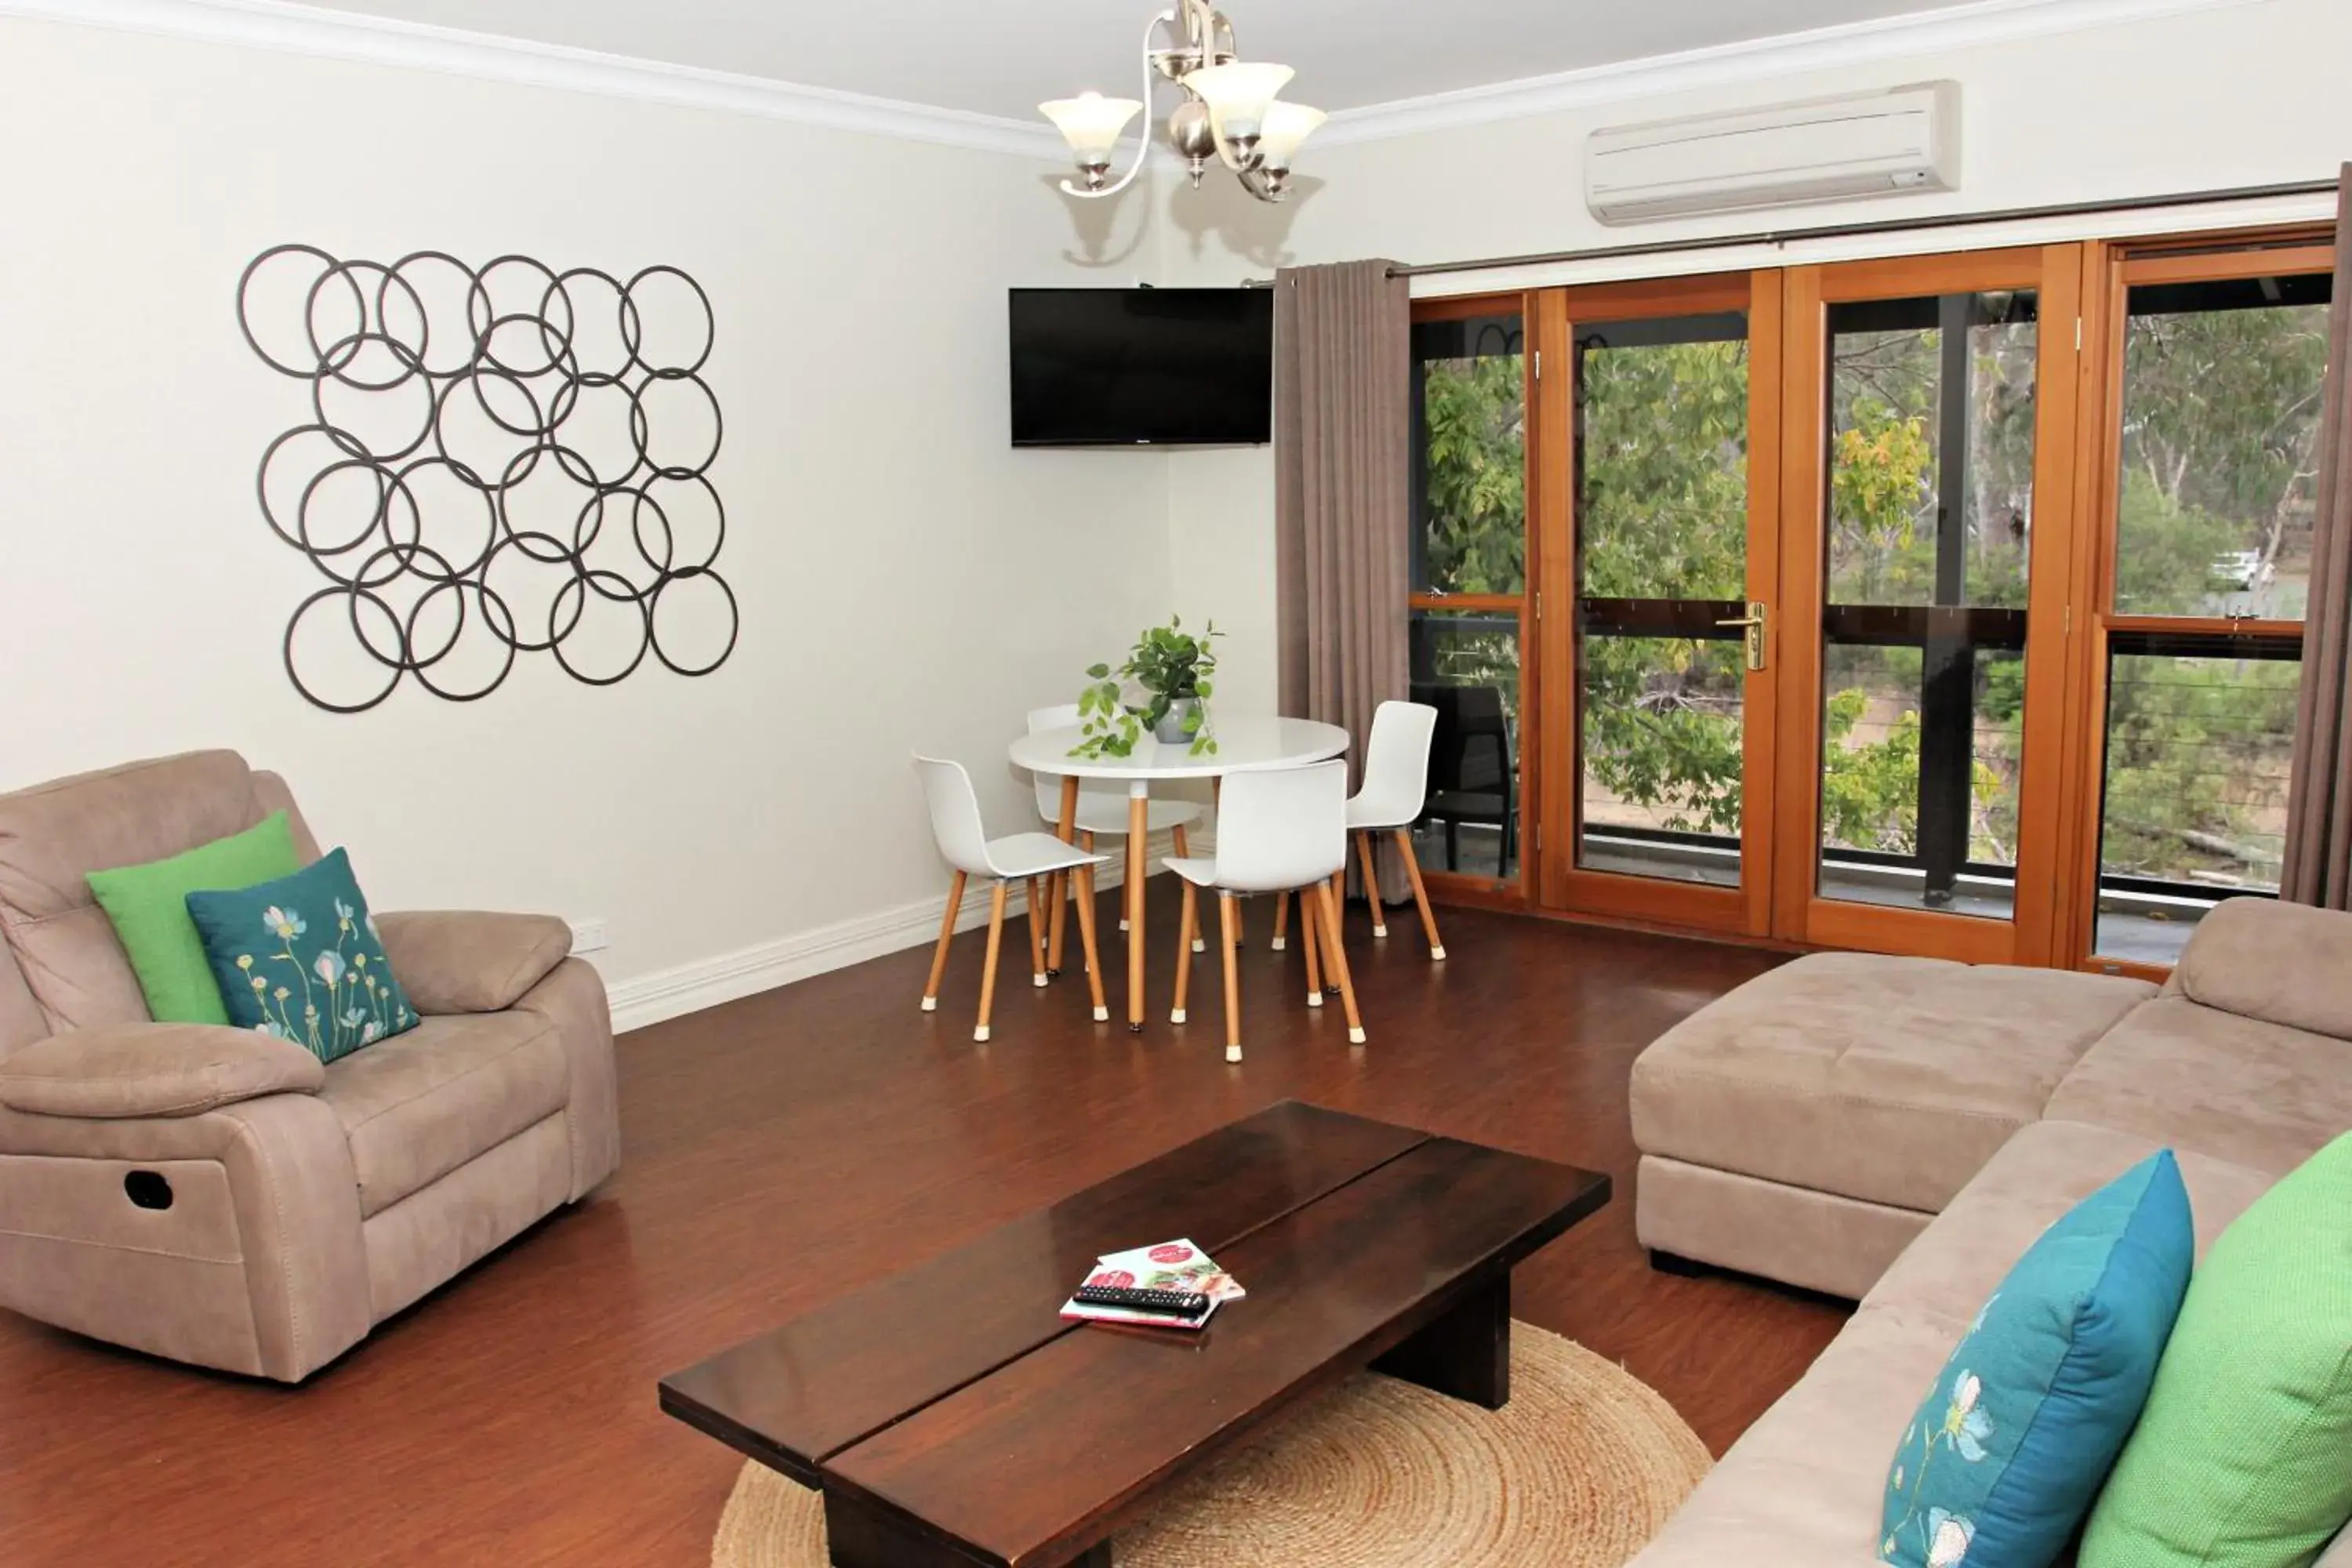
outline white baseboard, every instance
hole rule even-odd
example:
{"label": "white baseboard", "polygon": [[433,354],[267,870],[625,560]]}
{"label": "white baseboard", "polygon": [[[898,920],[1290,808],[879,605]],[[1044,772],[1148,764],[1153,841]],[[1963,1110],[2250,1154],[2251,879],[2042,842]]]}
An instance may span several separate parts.
{"label": "white baseboard", "polygon": [[[944,910],[944,893],[938,897],[918,900],[607,985],[615,1033],[636,1029],[935,941]],[[988,884],[970,885],[956,926],[961,932],[986,923],[992,899]],[[1097,879],[1104,889],[1123,885],[1123,866],[1116,858],[1103,868]],[[1163,834],[1150,845],[1150,863],[1157,873],[1161,859],[1174,851]],[[1213,837],[1204,832],[1195,836],[1195,852],[1209,849]],[[1025,893],[1016,889],[1012,907],[1025,914]]]}

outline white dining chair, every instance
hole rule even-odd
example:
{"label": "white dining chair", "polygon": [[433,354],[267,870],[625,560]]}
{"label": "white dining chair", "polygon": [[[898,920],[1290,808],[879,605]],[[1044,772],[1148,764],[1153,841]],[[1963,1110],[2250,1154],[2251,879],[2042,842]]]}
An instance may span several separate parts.
{"label": "white dining chair", "polygon": [[[1392,833],[1407,872],[1433,961],[1446,958],[1410,831],[1423,815],[1437,710],[1425,704],[1392,700],[1381,703],[1376,710],[1367,749],[1362,787],[1347,803],[1347,828],[1357,843],[1375,939],[1387,938],[1386,910],[1379,887],[1373,834]],[[1286,899],[1277,908],[1272,947],[1278,952],[1286,946],[1288,906]]]}
{"label": "white dining chair", "polygon": [[1046,833],[1019,833],[990,840],[986,835],[975,792],[966,770],[956,762],[917,755],[913,761],[922,784],[939,850],[955,872],[922,1004],[924,1012],[936,1010],[939,993],[968,878],[985,878],[994,884],[975,1041],[987,1041],[1010,883],[1018,879],[1025,884],[1034,985],[1048,984],[1045,951],[1043,880],[1057,873],[1075,874],[1078,887],[1078,919],[1096,1022],[1108,1020],[1097,948],[1092,870],[1103,858]]}
{"label": "white dining chair", "polygon": [[[1090,850],[1097,835],[1124,837],[1129,830],[1129,797],[1126,789],[1117,784],[1081,780],[1075,819],[1077,841]],[[1190,857],[1188,828],[1201,820],[1204,809],[1196,803],[1152,798],[1146,806],[1149,833],[1171,833],[1176,855]],[[1048,826],[1059,830],[1063,775],[1040,773],[1034,775],[1038,812]],[[1076,703],[1034,709],[1027,714],[1026,726],[1030,734],[1077,726],[1082,721]],[[1190,931],[1194,952],[1205,951],[1196,929]],[[1066,882],[1057,878],[1052,891],[1059,899]],[[1129,927],[1124,916],[1118,923],[1122,931]]]}
{"label": "white dining chair", "polygon": [[[1212,889],[1218,894],[1228,1062],[1242,1061],[1236,948],[1239,942],[1236,900],[1242,895],[1298,892],[1308,974],[1308,1005],[1320,1007],[1324,999],[1318,948],[1326,951],[1344,1004],[1350,1042],[1361,1044],[1365,1037],[1343,947],[1339,943],[1339,907],[1331,884],[1348,860],[1346,764],[1336,760],[1302,767],[1241,770],[1223,778],[1213,857],[1168,858],[1165,864],[1181,879],[1186,930],[1194,927],[1199,889]],[[1184,1023],[1192,948],[1180,938],[1172,1023]]]}
{"label": "white dining chair", "polygon": [[1414,849],[1411,829],[1423,814],[1437,709],[1423,704],[1391,700],[1377,707],[1366,752],[1362,786],[1347,803],[1347,826],[1357,843],[1375,939],[1387,936],[1385,909],[1378,885],[1373,834],[1383,831],[1392,833],[1406,869],[1433,961],[1446,958]]}

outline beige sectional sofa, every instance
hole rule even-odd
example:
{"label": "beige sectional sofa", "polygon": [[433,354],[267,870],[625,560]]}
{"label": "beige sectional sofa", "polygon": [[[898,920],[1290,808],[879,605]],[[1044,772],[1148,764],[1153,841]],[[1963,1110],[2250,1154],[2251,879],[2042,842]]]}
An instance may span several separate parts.
{"label": "beige sectional sofa", "polygon": [[287,810],[304,862],[320,852],[282,781],[226,751],[148,761],[0,796],[0,1306],[91,1336],[184,1362],[294,1383],[334,1360],[385,1320],[611,1174],[620,1157],[614,1056],[605,990],[593,968],[569,956],[570,928],[553,917],[466,912],[386,913],[378,919],[386,955],[424,1023],[326,1066],[299,1046],[239,1029],[152,1023],[135,973],[86,882],[89,871],[174,855]]}
{"label": "beige sectional sofa", "polygon": [[[1871,1563],[1890,1460],[1901,1431],[1983,1301],[2040,1232],[2079,1200],[2161,1146],[2176,1149],[2193,1205],[2200,1250],[2273,1183],[2352,1124],[2352,917],[2249,900],[2226,903],[2206,919],[2163,990],[2129,980],[1849,954],[1810,955],[1696,1013],[1650,1047],[1633,1069],[1637,1233],[1654,1251],[1860,1299],[1857,1313],[1802,1380],[1738,1442],[1636,1564],[1644,1568],[1738,1563],[1759,1568]],[[2352,1535],[2323,1555],[2324,1568],[2352,1568]]]}

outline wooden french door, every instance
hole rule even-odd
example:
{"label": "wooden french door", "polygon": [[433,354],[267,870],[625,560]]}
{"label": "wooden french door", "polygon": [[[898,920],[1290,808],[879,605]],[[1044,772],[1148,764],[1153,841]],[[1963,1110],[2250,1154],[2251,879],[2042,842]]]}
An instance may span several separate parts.
{"label": "wooden french door", "polygon": [[2021,964],[2051,962],[2060,916],[2069,584],[2075,519],[2084,247],[2070,245],[1790,269],[1785,278],[1780,531],[1780,730],[1773,842],[1774,935],[1808,943]]}
{"label": "wooden french door", "polygon": [[1532,411],[1528,487],[1532,542],[1538,901],[1559,910],[1803,942],[2013,963],[2048,963],[2058,933],[2068,574],[2072,567],[2084,247],[2062,246],[1547,291],[1527,297]]}
{"label": "wooden french door", "polygon": [[1553,909],[1734,933],[1769,932],[1778,695],[1775,676],[1782,289],[1778,272],[1768,272],[1547,291],[1536,300],[1536,338],[1541,356],[1533,495],[1539,529],[1538,614],[1543,818],[1538,847],[1541,900]]}

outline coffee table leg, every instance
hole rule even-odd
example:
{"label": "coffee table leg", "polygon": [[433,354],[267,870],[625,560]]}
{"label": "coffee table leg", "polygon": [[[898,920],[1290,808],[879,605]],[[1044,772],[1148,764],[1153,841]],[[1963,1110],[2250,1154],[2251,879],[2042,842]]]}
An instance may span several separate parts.
{"label": "coffee table leg", "polygon": [[[972,1568],[973,1560],[916,1533],[900,1521],[878,1512],[856,1500],[827,1490],[824,1498],[830,1563],[836,1568]],[[1112,1544],[1105,1540],[1070,1562],[1070,1568],[1112,1568]]]}
{"label": "coffee table leg", "polygon": [[1371,1369],[1491,1410],[1500,1409],[1509,1398],[1510,1302],[1508,1274],[1477,1291],[1374,1362]]}
{"label": "coffee table leg", "polygon": [[939,1543],[923,1539],[898,1521],[880,1514],[863,1504],[827,1490],[824,1497],[829,1559],[835,1568],[970,1568],[970,1561]]}

